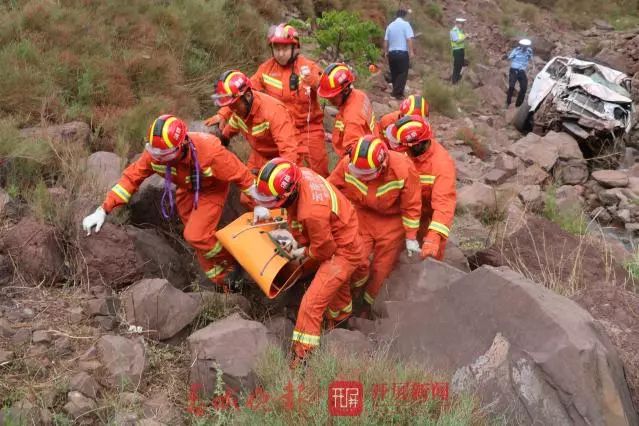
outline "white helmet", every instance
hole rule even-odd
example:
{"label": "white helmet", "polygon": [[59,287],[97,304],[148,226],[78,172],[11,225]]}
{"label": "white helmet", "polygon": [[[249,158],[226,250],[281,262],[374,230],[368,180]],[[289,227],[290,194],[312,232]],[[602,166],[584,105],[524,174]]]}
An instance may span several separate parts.
{"label": "white helmet", "polygon": [[532,43],[530,39],[521,39],[519,42],[520,45],[525,46],[530,46]]}
{"label": "white helmet", "polygon": [[466,19],[464,18],[457,18],[456,17],[455,22],[462,23],[466,22]]}

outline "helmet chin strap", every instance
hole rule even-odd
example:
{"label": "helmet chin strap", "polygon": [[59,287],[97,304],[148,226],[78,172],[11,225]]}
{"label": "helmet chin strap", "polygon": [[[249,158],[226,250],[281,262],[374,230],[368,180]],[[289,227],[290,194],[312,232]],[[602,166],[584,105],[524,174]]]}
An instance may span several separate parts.
{"label": "helmet chin strap", "polygon": [[352,90],[352,86],[349,85],[349,87],[343,90],[341,94],[342,96],[340,105],[343,105],[346,101]]}
{"label": "helmet chin strap", "polygon": [[426,140],[419,143],[415,145],[409,147],[408,151],[409,151],[410,156],[415,157],[417,157],[423,154],[427,150],[430,145],[430,140]]}
{"label": "helmet chin strap", "polygon": [[246,113],[244,117],[242,118],[246,118],[250,113],[252,108],[253,99],[253,95],[252,95],[250,100],[247,99],[246,93],[242,96],[241,100],[244,104],[246,108]]}
{"label": "helmet chin strap", "polygon": [[288,197],[285,202],[281,205],[282,208],[286,208],[291,206],[297,199],[298,195],[298,191],[296,188]]}
{"label": "helmet chin strap", "polygon": [[287,65],[293,65],[294,68],[294,66],[295,62],[299,54],[300,53],[296,54],[294,53],[295,49],[296,46],[292,44],[291,47],[289,60],[287,61]]}
{"label": "helmet chin strap", "polygon": [[[300,53],[295,54],[294,52],[296,47],[295,45],[291,44],[290,56],[285,65],[286,66],[293,65],[294,67],[294,64],[299,54]],[[271,48],[271,52],[273,57],[275,57],[273,46],[273,44],[270,45]]]}

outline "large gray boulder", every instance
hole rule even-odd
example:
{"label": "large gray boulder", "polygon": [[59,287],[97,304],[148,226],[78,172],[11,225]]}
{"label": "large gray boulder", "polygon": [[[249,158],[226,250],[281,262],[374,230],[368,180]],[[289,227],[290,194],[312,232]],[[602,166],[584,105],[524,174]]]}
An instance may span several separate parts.
{"label": "large gray boulder", "polygon": [[405,361],[415,362],[435,370],[455,372],[454,389],[474,389],[489,413],[500,414],[509,409],[512,416],[508,421],[520,424],[606,424],[635,425],[639,421],[631,400],[621,361],[615,349],[589,313],[570,300],[534,283],[509,269],[484,266],[443,287],[421,297],[385,302],[388,317],[381,320],[377,328],[377,339],[389,345],[389,354]]}
{"label": "large gray boulder", "polygon": [[51,284],[63,279],[66,269],[63,251],[56,236],[56,231],[53,226],[43,223],[32,217],[25,217],[13,227],[6,231],[0,241],[0,251],[7,253],[20,275],[32,284]]}
{"label": "large gray boulder", "polygon": [[524,137],[509,147],[508,152],[518,157],[528,165],[536,164],[546,171],[550,171],[559,158],[559,147],[553,142],[543,139],[536,135],[531,134]]}
{"label": "large gray boulder", "polygon": [[95,346],[98,359],[103,369],[102,375],[104,380],[103,384],[114,389],[123,390],[134,390],[139,388],[143,373],[147,365],[146,354],[144,339],[140,337],[129,339],[121,336],[109,335],[105,335],[100,338]]}
{"label": "large gray boulder", "polygon": [[79,261],[83,262],[83,268],[91,286],[102,285],[113,288],[120,288],[131,284],[145,277],[151,278],[166,277],[176,288],[184,288],[189,285],[190,281],[188,270],[184,264],[184,256],[180,256],[155,230],[145,230],[133,227],[121,227],[107,222],[99,233],[80,237],[79,247],[81,255]]}
{"label": "large gray boulder", "polygon": [[198,388],[207,396],[212,395],[215,390],[218,372],[222,374],[222,379],[227,386],[237,392],[241,390],[251,391],[257,386],[257,378],[255,371],[258,360],[270,344],[275,344],[269,337],[267,328],[262,323],[243,319],[238,313],[210,324],[206,327],[197,331],[187,338],[191,355],[190,384]]}
{"label": "large gray boulder", "polygon": [[386,301],[420,300],[427,298],[435,291],[442,288],[445,288],[453,282],[463,277],[465,272],[446,264],[428,257],[424,262],[399,264],[393,271],[385,282],[376,298],[373,309],[376,314],[383,317],[387,317],[389,313],[385,310],[387,306]]}
{"label": "large gray boulder", "polygon": [[21,129],[20,134],[23,138],[32,139],[40,139],[49,141],[56,145],[63,146],[74,145],[77,147],[88,147],[91,135],[91,128],[87,123],[75,121],[68,123],[43,127],[34,127]]}
{"label": "large gray boulder", "polygon": [[124,307],[126,319],[129,324],[139,326],[148,331],[148,337],[163,340],[169,339],[191,323],[198,315],[201,307],[197,299],[190,296],[172,286],[166,279],[143,279],[129,287],[121,296],[121,302]]}
{"label": "large gray boulder", "polygon": [[546,143],[556,146],[558,150],[559,159],[564,160],[570,160],[574,159],[579,160],[583,160],[584,158],[578,143],[571,135],[561,132],[550,131],[540,140]]}
{"label": "large gray boulder", "polygon": [[106,193],[111,187],[117,183],[121,175],[121,167],[122,159],[116,154],[111,152],[99,151],[90,155],[87,160],[87,167],[89,171],[94,179],[94,187],[98,190]]}
{"label": "large gray boulder", "polygon": [[588,180],[589,172],[586,162],[583,160],[569,160],[567,161],[561,160],[555,165],[554,174],[559,183],[566,185],[575,185],[584,183]]}
{"label": "large gray boulder", "polygon": [[462,187],[457,194],[457,207],[471,212],[474,214],[479,214],[486,210],[494,210],[496,207],[497,199],[494,188],[478,181],[470,185]]}

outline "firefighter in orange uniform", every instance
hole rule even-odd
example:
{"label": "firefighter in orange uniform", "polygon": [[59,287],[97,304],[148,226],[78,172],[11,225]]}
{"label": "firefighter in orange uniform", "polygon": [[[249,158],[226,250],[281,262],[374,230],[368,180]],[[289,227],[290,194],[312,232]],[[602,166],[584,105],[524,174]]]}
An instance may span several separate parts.
{"label": "firefighter in orange uniform", "polygon": [[332,136],[333,151],[341,158],[347,153],[348,149],[353,147],[362,136],[378,133],[376,121],[371,102],[365,92],[352,87],[355,77],[347,65],[342,63],[332,63],[325,69],[320,80],[318,92],[319,97],[325,98],[334,106],[338,108]]}
{"label": "firefighter in orange uniform", "polygon": [[419,173],[422,191],[422,212],[419,236],[424,238],[421,253],[422,257],[433,257],[440,261],[444,258],[446,244],[453,221],[456,204],[456,174],[455,163],[445,148],[435,140],[430,124],[419,115],[404,116],[392,126],[391,132],[396,143],[391,144],[391,149],[401,152],[406,152],[415,165]]}
{"label": "firefighter in orange uniform", "polygon": [[[316,172],[324,177],[328,176],[328,158],[326,148],[323,123],[323,111],[318,101],[317,90],[322,70],[315,62],[299,54],[300,50],[299,34],[295,28],[289,25],[281,24],[270,28],[268,36],[268,40],[273,57],[261,64],[255,74],[250,78],[253,89],[268,94],[282,102],[290,112],[295,124],[296,136],[295,140],[300,142],[299,151],[304,161]],[[232,113],[229,108],[221,108],[216,115],[208,119],[205,123],[208,127],[216,124],[223,125],[230,118]]]}
{"label": "firefighter in orange uniform", "polygon": [[217,83],[214,98],[217,105],[221,107],[228,107],[232,113],[222,132],[222,142],[226,145],[231,137],[239,133],[244,135],[252,149],[247,162],[247,166],[254,175],[270,158],[281,157],[293,162],[299,162],[299,148],[293,119],[283,103],[265,93],[252,90],[252,83],[245,74],[236,70],[224,72]]}
{"label": "firefighter in orange uniform", "polygon": [[393,136],[387,133],[390,131],[391,125],[401,118],[406,115],[419,115],[427,120],[429,116],[429,104],[423,96],[419,95],[411,95],[402,101],[398,110],[384,115],[380,120],[379,125],[380,137],[389,143],[389,137]]}
{"label": "firefighter in orange uniform", "polygon": [[421,197],[418,174],[410,159],[402,154],[390,151],[381,139],[370,134],[361,138],[350,153],[340,161],[327,180],[333,184],[353,203],[357,211],[360,225],[360,230],[364,243],[364,253],[372,253],[373,257],[370,264],[370,277],[366,280],[355,282],[356,294],[364,292],[364,315],[370,314],[370,309],[383,283],[394,267],[404,246],[410,256],[419,254],[419,245],[416,239],[420,221],[421,207]]}
{"label": "firefighter in orange uniform", "polygon": [[[165,177],[165,185],[162,200],[162,214],[167,220],[173,215],[175,206],[184,225],[184,239],[196,250],[199,262],[209,279],[222,290],[229,291],[228,273],[235,265],[231,256],[216,239],[215,233],[229,189],[229,182],[234,182],[244,192],[250,195],[255,192],[254,179],[248,170],[235,155],[223,147],[217,137],[206,133],[187,132],[187,125],[181,120],[171,115],[162,115],[154,121],[149,130],[147,144],[140,158],[125,169],[120,180],[107,195],[102,205],[92,214],[83,219],[83,227],[89,236],[93,225],[99,233],[107,215],[115,208],[128,202],[146,178],[155,173]],[[174,201],[170,183],[175,183],[177,189]]]}
{"label": "firefighter in orange uniform", "polygon": [[255,199],[258,206],[254,211],[254,220],[259,221],[269,219],[269,208],[283,207],[287,209],[287,217],[289,228],[298,242],[304,246],[291,251],[291,257],[298,259],[309,257],[317,260],[321,264],[301,302],[293,335],[294,366],[320,344],[322,316],[326,316],[330,328],[347,319],[352,311],[350,283],[356,270],[367,276],[367,261],[358,230],[358,219],[353,207],[346,197],[319,175],[307,168],[301,168],[290,162],[282,159],[272,159],[258,173]]}

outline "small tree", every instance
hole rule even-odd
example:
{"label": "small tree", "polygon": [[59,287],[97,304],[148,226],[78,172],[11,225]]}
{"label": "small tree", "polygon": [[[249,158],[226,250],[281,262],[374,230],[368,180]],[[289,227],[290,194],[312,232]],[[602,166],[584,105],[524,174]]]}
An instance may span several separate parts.
{"label": "small tree", "polygon": [[323,12],[321,17],[317,19],[317,29],[314,34],[321,50],[331,50],[331,60],[336,61],[342,54],[346,61],[353,62],[358,70],[366,69],[368,64],[377,61],[380,56],[380,49],[374,44],[374,40],[380,38],[384,33],[374,22],[363,20],[356,14],[350,12],[333,10],[327,12]]}

